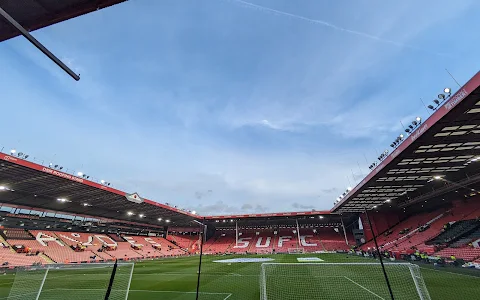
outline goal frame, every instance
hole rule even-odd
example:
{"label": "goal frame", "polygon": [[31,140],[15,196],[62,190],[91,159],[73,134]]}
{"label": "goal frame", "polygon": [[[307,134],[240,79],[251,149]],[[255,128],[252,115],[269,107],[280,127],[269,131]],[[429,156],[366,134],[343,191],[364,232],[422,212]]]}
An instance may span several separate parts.
{"label": "goal frame", "polygon": [[[266,267],[271,266],[283,266],[288,265],[301,266],[318,265],[323,266],[327,265],[342,266],[350,266],[359,265],[366,266],[370,265],[375,266],[381,266],[381,263],[368,263],[355,262],[351,263],[261,263],[260,282],[260,300],[277,300],[275,299],[269,299],[267,293]],[[384,265],[390,266],[388,265],[403,266],[408,267],[409,272],[412,280],[413,280],[417,294],[420,300],[431,300],[431,298],[425,284],[424,280],[419,271],[420,267],[418,265],[409,263],[384,263]],[[421,286],[425,287],[423,290]],[[413,269],[417,267],[417,270]]]}
{"label": "goal frame", "polygon": [[[41,265],[31,268],[20,268],[15,271],[15,279],[11,287],[9,294],[6,298],[8,300],[18,300],[20,296],[23,299],[33,299],[38,300],[42,294],[44,285],[48,277],[50,271],[77,271],[82,270],[103,269],[114,268],[116,264],[118,267],[127,266],[131,268],[123,275],[129,277],[125,287],[126,288],[118,291],[125,291],[125,300],[127,300],[133,275],[135,264],[132,262],[119,262],[115,263],[100,263],[78,264],[51,264]],[[32,275],[35,271],[39,275],[38,282],[29,282],[31,281],[24,282],[25,279],[18,279],[23,281],[18,282],[16,280],[19,275],[19,271],[27,275]],[[36,285],[39,287],[34,289],[34,292],[16,295],[18,289],[23,290],[22,284]],[[114,280],[109,283],[115,283],[117,275],[109,280]],[[17,287],[16,285],[21,285]]]}

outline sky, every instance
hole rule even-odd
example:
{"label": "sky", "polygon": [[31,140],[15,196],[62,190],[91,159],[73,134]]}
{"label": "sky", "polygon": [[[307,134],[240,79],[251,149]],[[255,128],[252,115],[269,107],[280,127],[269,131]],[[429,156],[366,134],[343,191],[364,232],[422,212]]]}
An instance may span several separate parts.
{"label": "sky", "polygon": [[282,0],[165,0],[159,1],[131,0],[124,3],[35,31],[33,35],[82,77],[79,82],[74,81],[22,37],[0,43],[0,84],[2,109],[0,146],[5,153],[14,148],[27,154],[37,163],[57,162],[70,172],[83,172],[96,180],[105,179],[116,188],[162,203],[168,203],[206,215],[317,210],[330,210],[335,200],[347,187],[356,185],[369,171],[368,167],[403,130],[401,126],[419,116],[426,120],[430,113],[420,99],[427,105],[446,87],[459,89],[445,68],[463,85],[480,69],[478,30],[480,26],[480,2],[476,0],[372,1]]}

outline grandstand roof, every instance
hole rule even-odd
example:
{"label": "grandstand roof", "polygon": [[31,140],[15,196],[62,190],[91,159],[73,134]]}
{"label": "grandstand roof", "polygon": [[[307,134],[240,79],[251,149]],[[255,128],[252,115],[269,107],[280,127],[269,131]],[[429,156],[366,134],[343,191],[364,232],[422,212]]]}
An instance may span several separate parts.
{"label": "grandstand roof", "polygon": [[[100,217],[118,220],[156,225],[193,226],[192,220],[197,219],[218,220],[237,219],[260,220],[275,219],[279,220],[291,217],[307,217],[325,215],[329,215],[330,211],[289,212],[234,215],[210,216],[203,217],[181,209],[143,198],[137,193],[127,193],[93,181],[66,173],[53,166],[44,166],[21,158],[20,153],[12,154],[0,153],[0,187],[6,188],[0,191],[0,203],[7,203],[19,207],[73,213],[79,215]],[[129,216],[127,212],[132,212],[136,215]],[[166,223],[167,218],[172,222]],[[63,202],[57,199],[66,199]],[[159,217],[163,221],[158,221]],[[144,217],[140,218],[141,213]]]}
{"label": "grandstand roof", "polygon": [[[0,202],[46,209],[56,211],[70,212],[83,215],[88,215],[121,220],[160,225],[183,225],[191,223],[197,216],[189,212],[150,200],[141,198],[137,193],[131,194],[48,167],[36,164],[16,156],[0,153],[0,186],[4,188],[0,193]],[[126,213],[131,212],[135,214],[130,216]],[[142,219],[139,214],[145,215]],[[58,201],[62,198],[66,201]],[[166,223],[166,219],[172,222]],[[162,217],[162,221],[157,220]]]}
{"label": "grandstand roof", "polygon": [[480,71],[454,94],[440,106],[436,110],[432,115],[419,126],[394,150],[384,159],[352,190],[339,202],[332,208],[332,212],[342,213],[349,212],[362,212],[365,208],[369,209],[375,206],[379,206],[390,200],[391,204],[402,207],[419,201],[429,195],[433,197],[443,191],[447,192],[456,189],[461,189],[471,192],[472,184],[480,181],[476,157],[480,156]]}
{"label": "grandstand roof", "polygon": [[[24,0],[20,1],[8,0],[0,0],[0,6],[28,31],[32,31],[57,23],[85,14],[114,5],[127,0],[60,0]],[[14,37],[20,34],[10,24],[0,17],[0,42]]]}

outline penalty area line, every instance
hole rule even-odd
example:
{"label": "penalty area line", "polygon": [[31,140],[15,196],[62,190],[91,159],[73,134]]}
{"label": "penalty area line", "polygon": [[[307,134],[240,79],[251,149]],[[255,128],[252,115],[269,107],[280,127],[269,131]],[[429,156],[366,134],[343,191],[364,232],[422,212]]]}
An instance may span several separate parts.
{"label": "penalty area line", "polygon": [[353,280],[346,276],[343,276],[343,277],[351,282],[356,285],[370,293],[375,296],[379,298],[380,299],[385,300],[384,298],[373,292],[367,288]]}

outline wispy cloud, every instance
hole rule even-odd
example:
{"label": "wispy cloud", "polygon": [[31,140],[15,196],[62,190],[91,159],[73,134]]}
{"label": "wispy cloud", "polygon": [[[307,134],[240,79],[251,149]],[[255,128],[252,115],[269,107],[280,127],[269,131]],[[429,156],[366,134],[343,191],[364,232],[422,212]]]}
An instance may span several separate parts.
{"label": "wispy cloud", "polygon": [[272,13],[279,16],[283,16],[288,17],[318,25],[330,28],[337,31],[359,36],[365,38],[399,47],[432,54],[442,56],[448,55],[444,53],[435,52],[425,49],[404,43],[388,39],[378,36],[367,33],[346,28],[336,25],[326,21],[317,19],[313,19],[303,16],[286,12],[245,1],[241,0],[225,0],[228,1],[233,2],[249,8],[255,9],[262,12],[267,13]]}

